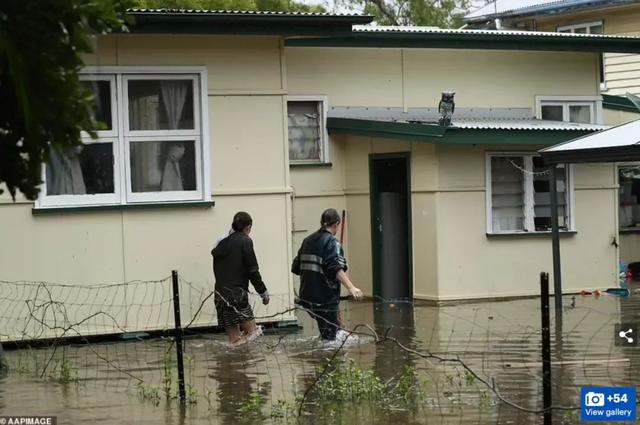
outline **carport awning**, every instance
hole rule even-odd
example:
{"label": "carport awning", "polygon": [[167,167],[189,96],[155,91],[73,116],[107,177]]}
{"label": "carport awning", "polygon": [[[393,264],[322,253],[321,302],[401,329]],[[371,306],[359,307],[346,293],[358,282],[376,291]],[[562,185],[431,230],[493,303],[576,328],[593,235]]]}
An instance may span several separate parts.
{"label": "carport awning", "polygon": [[547,164],[573,163],[596,162],[640,161],[640,119],[592,134],[586,135],[539,151]]}
{"label": "carport awning", "polygon": [[516,109],[512,108],[496,109],[461,108],[456,110],[451,125],[447,127],[438,125],[438,115],[435,108],[413,108],[403,112],[401,108],[369,108],[333,107],[329,112],[327,127],[330,134],[345,134],[443,144],[542,145],[552,145],[576,138],[609,127],[598,125],[539,120],[531,117],[531,112],[528,108]]}

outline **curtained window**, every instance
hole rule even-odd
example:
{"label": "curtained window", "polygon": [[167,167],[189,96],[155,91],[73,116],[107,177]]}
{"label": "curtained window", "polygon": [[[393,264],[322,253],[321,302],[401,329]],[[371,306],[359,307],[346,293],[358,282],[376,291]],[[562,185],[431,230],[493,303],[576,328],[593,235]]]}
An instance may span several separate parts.
{"label": "curtained window", "polygon": [[289,100],[287,103],[288,125],[289,157],[291,163],[309,163],[328,162],[327,146],[325,131],[324,100],[309,100],[302,98],[299,100]]}
{"label": "curtained window", "polygon": [[63,152],[50,148],[44,174],[45,188],[40,198],[39,207],[136,203],[209,200],[204,183],[203,127],[202,123],[205,112],[201,101],[204,71],[185,73],[165,67],[157,72],[150,68],[129,71],[126,67],[113,67],[111,72],[83,74],[81,80],[86,89],[93,94],[96,139],[82,133],[83,145]]}
{"label": "curtained window", "polygon": [[[549,171],[539,156],[530,154],[502,154],[492,153],[487,155],[487,201],[488,233],[542,232],[551,230],[551,207]],[[570,230],[570,212],[569,171],[564,167],[559,167],[557,177],[558,223],[560,228],[564,230]]]}

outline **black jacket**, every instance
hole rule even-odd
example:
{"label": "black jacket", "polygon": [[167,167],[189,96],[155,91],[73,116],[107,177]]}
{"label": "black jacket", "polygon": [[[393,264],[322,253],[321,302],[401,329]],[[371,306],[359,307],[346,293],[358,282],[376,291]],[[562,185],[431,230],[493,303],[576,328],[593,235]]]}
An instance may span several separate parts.
{"label": "black jacket", "polygon": [[330,232],[321,230],[313,233],[304,239],[297,255],[293,261],[292,268],[292,273],[300,276],[300,290],[298,302],[305,308],[309,308],[334,305],[339,303],[340,297],[340,283],[336,277],[339,270],[347,271],[347,266],[340,243]]}
{"label": "black jacket", "polygon": [[265,293],[267,289],[261,277],[251,238],[242,232],[234,232],[220,242],[211,252],[213,259],[213,269],[216,281],[215,285],[216,293],[215,297],[216,303],[222,301],[222,297],[231,304],[242,307],[248,304],[248,282],[250,281],[259,294]]}

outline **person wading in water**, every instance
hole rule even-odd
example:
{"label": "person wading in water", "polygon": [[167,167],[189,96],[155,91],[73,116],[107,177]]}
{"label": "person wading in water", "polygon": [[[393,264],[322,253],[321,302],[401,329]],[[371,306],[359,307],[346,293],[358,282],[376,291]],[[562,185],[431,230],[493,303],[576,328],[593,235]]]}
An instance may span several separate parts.
{"label": "person wading in water", "polygon": [[229,235],[218,242],[211,252],[213,259],[213,269],[216,281],[214,302],[216,307],[218,323],[223,326],[228,336],[230,344],[236,346],[248,342],[261,334],[261,329],[256,325],[253,312],[248,299],[249,280],[262,299],[263,304],[268,304],[270,299],[266,286],[261,277],[256,256],[253,247],[253,243],[249,235],[252,229],[252,218],[247,212],[239,212],[233,217],[232,230]]}
{"label": "person wading in water", "polygon": [[357,301],[362,298],[362,291],[352,283],[346,273],[347,267],[342,248],[335,236],[341,220],[338,212],[334,209],[326,209],[321,216],[321,226],[319,230],[305,238],[292,265],[292,273],[300,276],[300,293],[297,301],[300,306],[308,310],[311,316],[317,320],[321,338],[325,340],[335,340],[338,327],[338,318],[340,295],[340,283],[344,286],[352,297]]}

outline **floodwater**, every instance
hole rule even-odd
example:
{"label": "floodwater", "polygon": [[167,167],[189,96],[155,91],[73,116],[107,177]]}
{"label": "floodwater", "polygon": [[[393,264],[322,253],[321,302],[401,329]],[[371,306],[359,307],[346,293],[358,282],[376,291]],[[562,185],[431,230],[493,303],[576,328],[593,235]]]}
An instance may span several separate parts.
{"label": "floodwater", "polygon": [[[316,337],[317,327],[305,312],[297,313],[304,328],[298,331],[269,329],[262,338],[238,350],[227,347],[224,334],[192,336],[186,340],[185,361],[188,403],[183,409],[173,397],[176,391],[175,362],[171,341],[161,339],[48,349],[7,351],[11,372],[0,378],[0,415],[54,415],[60,424],[189,424],[282,423],[515,424],[541,423],[541,415],[527,412],[542,409],[540,329],[540,299],[472,303],[444,307],[399,303],[343,303],[343,317],[350,326],[363,325],[357,331],[379,335],[351,337],[343,344],[323,344]],[[640,377],[640,347],[615,346],[614,323],[640,321],[640,294],[625,299],[605,294],[601,296],[565,296],[562,329],[556,329],[552,315],[552,390],[554,406],[579,407],[579,387],[590,385],[606,386],[635,385]],[[331,357],[345,368],[318,394],[317,375]],[[344,394],[360,386],[381,388],[378,398],[345,399]],[[554,423],[578,423],[576,411],[555,411]],[[397,392],[409,381],[409,389],[398,399]],[[311,386],[301,410],[300,400]],[[410,380],[401,381],[404,370]]]}

